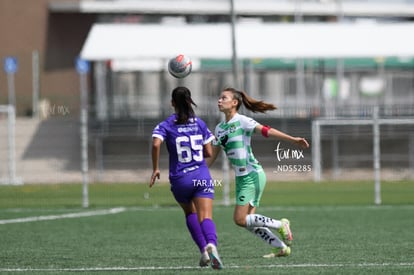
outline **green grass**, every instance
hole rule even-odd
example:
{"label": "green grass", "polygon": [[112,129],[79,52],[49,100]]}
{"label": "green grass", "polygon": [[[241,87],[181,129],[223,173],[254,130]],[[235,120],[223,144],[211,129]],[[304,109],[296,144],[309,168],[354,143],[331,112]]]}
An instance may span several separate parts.
{"label": "green grass", "polygon": [[[39,216],[61,215],[106,209],[124,206],[123,211],[115,214],[19,223],[0,224],[0,274],[161,274],[188,274],[217,272],[210,269],[197,269],[199,254],[187,231],[182,212],[176,205],[171,195],[167,184],[160,184],[151,189],[143,184],[91,184],[89,188],[91,208],[81,209],[81,185],[76,184],[0,186],[0,222],[9,219]],[[221,206],[221,189],[217,188],[217,199],[214,214],[219,240],[219,249],[226,268],[219,273],[226,274],[414,274],[414,240],[413,236],[414,220],[414,182],[382,183],[382,206],[373,205],[373,184],[368,182],[303,183],[268,183],[258,213],[277,218],[287,217],[291,220],[294,239],[291,257],[263,260],[262,255],[269,252],[268,246],[243,228],[237,227],[232,221],[233,206]]]}
{"label": "green grass", "polygon": [[[292,206],[321,205],[372,205],[374,201],[374,186],[372,182],[335,181],[318,183],[308,182],[268,182],[260,205]],[[30,184],[21,186],[0,186],[0,209],[9,208],[75,208],[82,205],[82,184],[42,184],[34,185]],[[89,184],[89,199],[91,207],[132,206],[175,206],[176,204],[169,190],[169,185],[165,183],[157,184],[151,189],[145,184],[117,183],[119,184]],[[398,182],[382,182],[382,203],[395,205],[414,204],[414,181],[400,181]],[[216,203],[221,203],[223,196],[222,192],[223,188],[219,186],[216,189]],[[231,184],[230,196],[234,196],[234,184]]]}

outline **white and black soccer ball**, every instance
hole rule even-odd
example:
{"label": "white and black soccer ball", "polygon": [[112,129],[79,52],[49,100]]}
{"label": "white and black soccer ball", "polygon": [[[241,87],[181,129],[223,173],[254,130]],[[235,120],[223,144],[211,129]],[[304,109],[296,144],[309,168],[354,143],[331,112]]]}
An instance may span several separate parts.
{"label": "white and black soccer ball", "polygon": [[177,78],[183,78],[187,76],[191,73],[192,67],[192,63],[191,59],[184,55],[181,54],[169,60],[168,65],[168,70],[171,75]]}

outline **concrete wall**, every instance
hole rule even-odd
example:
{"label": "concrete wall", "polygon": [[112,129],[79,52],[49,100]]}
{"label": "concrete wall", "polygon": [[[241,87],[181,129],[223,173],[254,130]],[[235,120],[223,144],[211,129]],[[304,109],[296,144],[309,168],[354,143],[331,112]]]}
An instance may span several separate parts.
{"label": "concrete wall", "polygon": [[40,71],[40,95],[53,103],[68,106],[76,115],[79,104],[79,81],[74,66],[74,60],[79,53],[92,23],[95,19],[95,15],[63,13],[49,13],[48,8],[48,0],[27,1],[23,0],[0,0],[0,59],[1,63],[0,78],[0,104],[7,104],[7,85],[6,78],[3,68],[3,61],[6,56],[15,56],[18,60],[18,70],[15,76],[15,83],[17,114],[21,116],[30,115],[32,111],[32,51],[39,51]]}
{"label": "concrete wall", "polygon": [[[64,182],[81,181],[80,168],[80,157],[79,124],[77,120],[69,119],[56,119],[52,118],[45,120],[26,119],[22,118],[16,120],[15,137],[16,167],[16,177],[21,178],[24,183],[42,182]],[[0,178],[6,177],[8,173],[7,144],[7,129],[5,126],[5,120],[0,120]]]}

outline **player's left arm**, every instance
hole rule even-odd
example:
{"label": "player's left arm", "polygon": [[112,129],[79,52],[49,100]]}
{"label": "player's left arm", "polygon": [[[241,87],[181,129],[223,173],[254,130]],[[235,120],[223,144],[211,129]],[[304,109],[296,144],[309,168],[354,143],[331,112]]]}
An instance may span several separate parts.
{"label": "player's left arm", "polygon": [[261,134],[265,137],[271,137],[271,138],[283,140],[299,146],[303,148],[309,148],[309,144],[305,138],[299,137],[294,137],[276,129],[266,125],[257,124],[255,128],[255,132]]}
{"label": "player's left arm", "polygon": [[213,152],[213,151],[212,147],[211,142],[209,142],[203,145],[203,154],[204,158],[208,158],[212,156]]}
{"label": "player's left arm", "polygon": [[209,168],[215,161],[217,157],[220,152],[221,147],[218,145],[213,145],[211,146],[212,148],[212,154],[211,156],[206,158],[206,163]]}

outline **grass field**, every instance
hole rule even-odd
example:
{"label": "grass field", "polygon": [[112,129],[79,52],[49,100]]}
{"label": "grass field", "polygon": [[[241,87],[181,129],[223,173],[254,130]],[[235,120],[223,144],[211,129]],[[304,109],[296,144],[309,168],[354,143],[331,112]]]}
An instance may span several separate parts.
{"label": "grass field", "polygon": [[219,240],[219,249],[226,269],[219,271],[198,268],[199,254],[186,229],[182,212],[175,204],[167,184],[160,184],[151,189],[143,184],[91,184],[89,189],[90,195],[90,209],[81,209],[81,185],[72,184],[8,186],[0,186],[0,274],[175,274],[216,273],[233,274],[414,274],[414,182],[383,182],[382,187],[382,206],[374,206],[373,182],[346,182],[324,183],[288,182],[283,183],[268,183],[259,212],[276,218],[287,217],[291,220],[294,239],[291,256],[285,258],[263,259],[262,255],[269,252],[268,246],[245,230],[234,225],[232,221],[233,206],[221,206],[221,188],[217,188],[216,204],[214,214]]}

